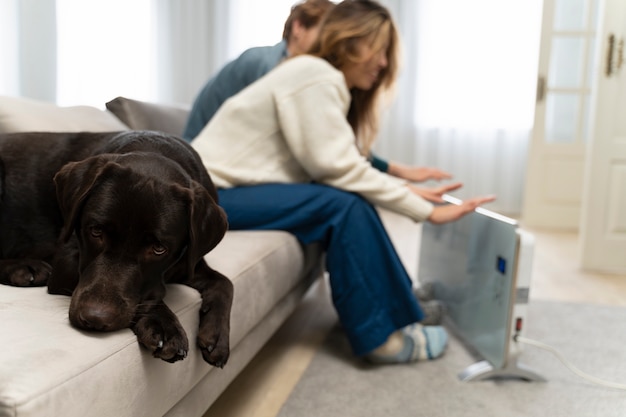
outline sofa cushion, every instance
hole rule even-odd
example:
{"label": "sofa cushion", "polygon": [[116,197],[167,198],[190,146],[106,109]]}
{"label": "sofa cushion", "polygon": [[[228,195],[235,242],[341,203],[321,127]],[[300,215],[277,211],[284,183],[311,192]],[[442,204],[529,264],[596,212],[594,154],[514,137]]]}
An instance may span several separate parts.
{"label": "sofa cushion", "polygon": [[51,131],[62,132],[97,131],[115,131],[128,130],[128,126],[123,123],[111,113],[91,106],[83,106],[61,107],[51,103],[24,98],[0,96],[0,133],[5,133],[29,131]]}
{"label": "sofa cushion", "polygon": [[[153,358],[150,353],[138,345],[135,335],[128,329],[110,333],[84,332],[71,327],[68,320],[69,297],[48,294],[43,287],[30,288],[0,287],[0,319],[3,342],[0,346],[0,416],[84,416],[88,415],[135,416],[150,416],[163,415],[210,372],[224,372],[206,364],[193,343],[197,334],[200,297],[196,291],[184,285],[169,285],[165,301],[178,316],[190,339],[192,347],[186,359],[172,364]],[[207,256],[210,265],[230,278],[236,288],[231,318],[231,348],[235,348],[244,335],[257,325],[276,303],[298,284],[306,270],[305,253],[292,235],[276,231],[229,231],[222,242]],[[310,254],[319,260],[319,252]]]}
{"label": "sofa cushion", "polygon": [[287,232],[277,231],[229,231],[223,241],[206,258],[210,266],[232,279],[234,286],[234,297],[231,315],[231,331],[230,338],[231,346],[236,346],[247,333],[293,288],[301,281],[304,274],[319,267],[322,252],[320,247],[313,245],[302,248],[296,238]]}
{"label": "sofa cushion", "polygon": [[114,114],[122,121],[132,129],[137,130],[155,130],[179,136],[183,133],[190,109],[189,106],[169,104],[160,104],[136,100],[123,97],[118,97],[106,103],[107,109]]}

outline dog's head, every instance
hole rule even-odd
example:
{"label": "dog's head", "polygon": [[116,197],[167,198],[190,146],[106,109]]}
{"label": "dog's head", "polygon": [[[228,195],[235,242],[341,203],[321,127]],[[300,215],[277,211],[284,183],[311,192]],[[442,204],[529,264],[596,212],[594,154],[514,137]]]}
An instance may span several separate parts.
{"label": "dog's head", "polygon": [[60,240],[67,241],[75,232],[79,251],[79,278],[71,300],[69,316],[73,325],[80,328],[100,330],[113,330],[128,327],[136,313],[138,305],[161,300],[165,293],[164,281],[169,270],[186,271],[190,275],[202,257],[219,243],[227,228],[226,216],[204,186],[193,179],[176,162],[155,153],[132,152],[125,154],[103,154],[65,165],[54,178],[57,189],[57,197],[64,223]]}

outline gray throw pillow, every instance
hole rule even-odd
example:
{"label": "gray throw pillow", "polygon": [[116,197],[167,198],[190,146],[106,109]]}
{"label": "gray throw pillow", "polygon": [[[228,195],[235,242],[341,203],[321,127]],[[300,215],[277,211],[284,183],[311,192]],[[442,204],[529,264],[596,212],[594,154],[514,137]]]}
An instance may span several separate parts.
{"label": "gray throw pillow", "polygon": [[159,131],[179,136],[182,136],[190,110],[189,106],[169,104],[159,104],[136,100],[123,97],[118,97],[106,103],[107,109],[133,130],[152,130]]}

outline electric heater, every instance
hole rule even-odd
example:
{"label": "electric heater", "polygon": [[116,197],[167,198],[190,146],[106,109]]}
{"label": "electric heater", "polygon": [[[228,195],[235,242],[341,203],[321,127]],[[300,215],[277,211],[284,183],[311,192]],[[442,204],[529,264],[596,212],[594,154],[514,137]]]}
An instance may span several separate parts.
{"label": "electric heater", "polygon": [[[521,229],[515,220],[482,208],[477,209],[460,220],[442,225],[423,223],[418,272],[418,281],[432,283],[435,297],[443,302],[446,307],[445,324],[479,360],[460,373],[459,378],[465,381],[493,378],[519,378],[527,380],[545,380],[539,374],[520,363],[521,345],[515,341],[515,335],[523,335],[526,320],[534,245],[534,236]],[[445,195],[446,202],[459,205],[460,200]]]}

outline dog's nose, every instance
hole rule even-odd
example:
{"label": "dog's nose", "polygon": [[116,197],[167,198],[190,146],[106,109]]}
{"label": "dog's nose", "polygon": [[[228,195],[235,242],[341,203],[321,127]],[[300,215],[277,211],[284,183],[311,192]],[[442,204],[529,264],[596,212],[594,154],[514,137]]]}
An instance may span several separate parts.
{"label": "dog's nose", "polygon": [[78,322],[78,327],[88,330],[105,331],[112,330],[114,321],[116,316],[116,311],[110,306],[95,304],[86,306],[79,311],[77,316]]}

